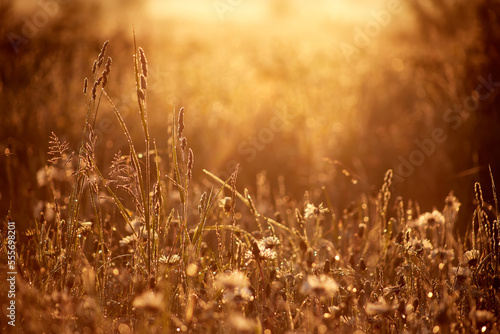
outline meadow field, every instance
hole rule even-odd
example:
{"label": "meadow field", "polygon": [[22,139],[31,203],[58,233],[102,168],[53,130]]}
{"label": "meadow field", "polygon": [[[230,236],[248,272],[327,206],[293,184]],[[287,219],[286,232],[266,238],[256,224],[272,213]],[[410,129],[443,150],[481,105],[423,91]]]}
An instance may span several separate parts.
{"label": "meadow field", "polygon": [[498,202],[495,184],[500,178],[500,65],[500,3],[496,1],[319,1],[313,5],[301,0],[209,1],[110,1],[50,0],[19,2],[0,0],[0,109],[0,193],[1,237],[0,326],[3,333],[400,333],[498,333],[500,310],[500,247]]}

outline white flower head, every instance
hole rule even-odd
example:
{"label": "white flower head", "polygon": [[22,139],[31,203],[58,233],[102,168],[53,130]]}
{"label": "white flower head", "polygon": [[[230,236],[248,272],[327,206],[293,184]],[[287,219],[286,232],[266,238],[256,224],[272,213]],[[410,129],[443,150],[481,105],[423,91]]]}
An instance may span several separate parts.
{"label": "white flower head", "polygon": [[417,226],[419,226],[421,230],[423,230],[437,226],[441,226],[444,224],[445,220],[444,215],[443,217],[442,213],[437,210],[433,210],[431,213],[427,212],[419,216],[418,220],[417,221]]}
{"label": "white flower head", "polygon": [[155,311],[160,310],[163,306],[163,295],[160,293],[155,293],[152,291],[148,291],[135,298],[132,305],[136,308],[149,310],[151,311]]}
{"label": "white flower head", "polygon": [[339,292],[339,286],[334,279],[327,275],[323,274],[319,276],[313,275],[309,275],[306,280],[303,284],[301,288],[301,292],[305,294],[312,295],[319,297],[332,297]]}
{"label": "white flower head", "polygon": [[249,287],[249,280],[243,272],[237,270],[232,272],[220,274],[216,277],[215,283],[216,289],[223,289],[223,302],[226,303],[233,302],[238,303],[248,301],[253,299],[252,293]]}
{"label": "white flower head", "polygon": [[323,207],[323,203],[320,203],[317,207],[310,203],[308,203],[304,211],[304,216],[306,219],[312,217],[316,217],[319,215],[321,215],[329,211],[328,208]]}

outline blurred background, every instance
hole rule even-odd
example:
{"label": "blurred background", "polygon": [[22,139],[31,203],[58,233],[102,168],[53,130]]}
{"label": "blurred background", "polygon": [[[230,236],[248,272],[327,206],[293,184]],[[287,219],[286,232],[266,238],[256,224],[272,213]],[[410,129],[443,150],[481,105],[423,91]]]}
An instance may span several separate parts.
{"label": "blurred background", "polygon": [[[4,217],[11,208],[13,218],[22,224],[38,217],[42,200],[51,194],[40,178],[47,161],[49,135],[53,132],[76,150],[81,137],[85,115],[85,98],[82,92],[84,77],[91,77],[91,66],[105,40],[110,41],[107,54],[114,58],[107,90],[138,141],[143,140],[134,92],[132,58],[134,29],[138,44],[144,48],[149,62],[148,103],[151,132],[160,150],[166,150],[173,109],[186,108],[186,135],[195,155],[194,181],[204,183],[203,167],[226,179],[236,163],[240,163],[238,186],[253,191],[265,177],[273,194],[283,179],[288,197],[301,199],[307,189],[314,200],[322,201],[321,186],[326,188],[336,209],[341,211],[361,193],[372,193],[380,188],[386,169],[393,168],[395,175],[393,195],[418,201],[422,209],[442,208],[446,195],[452,190],[462,203],[462,222],[470,221],[474,204],[473,183],[482,182],[485,201],[493,202],[488,164],[492,166],[494,175],[500,183],[499,109],[500,71],[500,2],[492,0],[356,1],[251,0],[90,1],[71,0],[10,1],[0,0],[1,44],[0,57],[0,214]],[[95,127],[98,138],[97,153],[101,164],[107,167],[117,150],[128,153],[126,140],[108,104],[104,101]]]}

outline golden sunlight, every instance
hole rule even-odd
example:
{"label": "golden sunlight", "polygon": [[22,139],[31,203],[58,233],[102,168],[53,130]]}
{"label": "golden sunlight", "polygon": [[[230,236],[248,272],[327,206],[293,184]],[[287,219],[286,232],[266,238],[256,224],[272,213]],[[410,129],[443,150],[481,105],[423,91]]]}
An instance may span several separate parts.
{"label": "golden sunlight", "polygon": [[500,178],[500,7],[487,0],[314,0],[46,0],[0,1],[0,97],[0,266],[6,276],[0,283],[0,333],[373,333],[462,333],[493,332],[500,327],[500,250],[498,185]]}

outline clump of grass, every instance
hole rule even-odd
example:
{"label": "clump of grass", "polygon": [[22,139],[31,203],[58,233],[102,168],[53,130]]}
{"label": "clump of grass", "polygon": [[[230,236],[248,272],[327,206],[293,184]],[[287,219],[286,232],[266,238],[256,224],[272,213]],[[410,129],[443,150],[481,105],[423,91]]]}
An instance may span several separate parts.
{"label": "clump of grass", "polygon": [[[489,205],[484,199],[480,185],[476,185],[477,208],[468,234],[460,240],[450,233],[461,204],[451,192],[442,210],[420,213],[417,203],[391,196],[392,170],[386,172],[380,191],[374,195],[361,194],[346,210],[336,213],[326,190],[305,194],[301,202],[290,201],[278,190],[279,202],[272,199],[269,181],[261,173],[255,195],[245,188],[240,193],[237,181],[239,167],[225,180],[206,170],[205,175],[196,175],[194,153],[185,136],[185,109],[174,110],[168,128],[171,135],[168,147],[159,149],[149,133],[148,114],[148,64],[145,51],[134,44],[133,63],[138,114],[144,140],[133,140],[129,127],[105,87],[112,81],[111,58],[106,58],[107,41],[92,66],[92,80],[85,79],[86,118],[77,153],[72,153],[69,144],[53,134],[49,138],[50,156],[44,177],[51,190],[53,200],[49,203],[51,216],[41,215],[19,243],[19,325],[38,332],[206,332],[377,332],[388,333],[411,332],[483,332],[496,330],[499,316],[498,231],[498,208],[493,178],[495,206]],[[95,123],[100,110],[106,106],[112,110],[128,143],[126,152],[116,151],[107,175],[97,163]],[[271,208],[276,214],[269,218],[262,208]],[[2,234],[2,252],[6,250],[5,238]]]}

